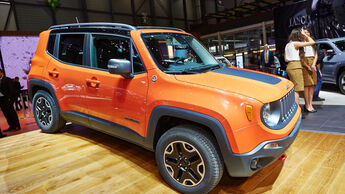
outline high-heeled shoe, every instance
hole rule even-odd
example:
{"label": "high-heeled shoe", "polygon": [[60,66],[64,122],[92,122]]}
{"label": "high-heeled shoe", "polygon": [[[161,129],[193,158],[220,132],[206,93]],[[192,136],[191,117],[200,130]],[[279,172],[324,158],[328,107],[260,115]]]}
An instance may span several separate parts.
{"label": "high-heeled shoe", "polygon": [[310,113],[315,113],[318,111],[314,109],[312,110],[308,110],[304,104],[303,108],[305,112]]}

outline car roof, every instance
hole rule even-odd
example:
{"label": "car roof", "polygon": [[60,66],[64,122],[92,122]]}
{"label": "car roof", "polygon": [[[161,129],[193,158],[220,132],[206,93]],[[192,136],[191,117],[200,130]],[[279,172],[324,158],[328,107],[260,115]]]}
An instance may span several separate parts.
{"label": "car roof", "polygon": [[336,38],[328,39],[330,38],[320,39],[316,40],[316,43],[333,42],[337,42],[338,41],[345,40],[345,37],[338,37],[340,38]]}
{"label": "car roof", "polygon": [[58,30],[65,31],[63,30],[82,29],[86,29],[84,28],[91,29],[105,29],[120,30],[124,31],[139,30],[145,30],[143,31],[150,30],[165,30],[174,31],[185,32],[184,30],[177,28],[170,27],[154,26],[134,26],[126,24],[118,23],[112,23],[92,22],[90,23],[75,23],[67,24],[55,25],[50,27],[49,30]]}

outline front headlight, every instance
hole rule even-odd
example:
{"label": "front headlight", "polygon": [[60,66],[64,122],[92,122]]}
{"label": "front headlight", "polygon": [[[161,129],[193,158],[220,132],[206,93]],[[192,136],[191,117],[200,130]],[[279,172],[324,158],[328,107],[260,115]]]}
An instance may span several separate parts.
{"label": "front headlight", "polygon": [[275,128],[279,123],[281,116],[281,110],[279,102],[272,102],[270,103],[264,104],[262,108],[262,119],[264,123],[265,124],[269,127],[271,128]]}

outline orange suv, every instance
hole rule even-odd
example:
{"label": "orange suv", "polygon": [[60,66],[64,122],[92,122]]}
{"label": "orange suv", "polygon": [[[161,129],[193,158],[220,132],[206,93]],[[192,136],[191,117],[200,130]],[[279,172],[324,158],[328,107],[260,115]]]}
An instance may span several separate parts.
{"label": "orange suv", "polygon": [[200,42],[191,35],[179,29],[164,27],[134,27],[126,24],[106,23],[79,23],[53,26],[40,34],[38,48],[32,60],[28,81],[30,99],[32,100],[34,115],[37,123],[43,132],[53,133],[64,127],[66,121],[80,124],[123,139],[155,152],[157,165],[162,176],[169,185],[182,193],[206,193],[217,185],[225,169],[233,177],[247,177],[273,162],[286,151],[297,135],[301,121],[301,110],[294,100],[294,87],[291,81],[267,74],[225,66],[217,61]]}

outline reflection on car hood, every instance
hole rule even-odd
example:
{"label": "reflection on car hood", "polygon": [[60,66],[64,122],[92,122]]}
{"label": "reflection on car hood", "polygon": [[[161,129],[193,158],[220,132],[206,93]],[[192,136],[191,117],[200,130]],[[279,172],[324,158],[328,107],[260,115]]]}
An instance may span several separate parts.
{"label": "reflection on car hood", "polygon": [[212,71],[206,73],[186,75],[175,75],[176,79],[180,81],[187,82],[192,84],[196,84],[208,87],[216,88],[222,90],[239,94],[254,98],[264,103],[274,101],[279,99],[283,96],[289,91],[293,88],[293,83],[283,78],[272,75],[262,73],[254,71],[246,70],[235,68],[223,68]]}

